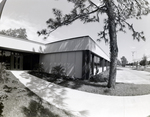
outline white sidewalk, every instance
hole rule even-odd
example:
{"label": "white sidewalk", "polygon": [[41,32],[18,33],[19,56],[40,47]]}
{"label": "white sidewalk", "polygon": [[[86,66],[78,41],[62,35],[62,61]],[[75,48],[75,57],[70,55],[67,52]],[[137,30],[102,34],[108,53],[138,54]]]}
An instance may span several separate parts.
{"label": "white sidewalk", "polygon": [[79,117],[148,117],[150,114],[150,95],[136,96],[128,96],[124,97],[118,96],[108,96],[97,94],[93,94],[66,88],[48,82],[40,79],[31,75],[30,75],[23,71],[11,71],[23,84],[42,98],[49,102],[50,103],[60,108],[65,109],[71,112]]}

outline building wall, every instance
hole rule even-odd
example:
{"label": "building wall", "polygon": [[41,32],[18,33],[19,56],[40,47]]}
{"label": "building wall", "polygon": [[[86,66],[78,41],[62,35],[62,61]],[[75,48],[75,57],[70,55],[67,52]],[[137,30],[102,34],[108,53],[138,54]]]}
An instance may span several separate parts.
{"label": "building wall", "polygon": [[109,56],[100,48],[98,44],[96,44],[96,42],[91,39],[89,39],[89,44],[88,42],[89,46],[89,50],[99,56],[103,58],[108,61],[110,60]]}
{"label": "building wall", "polygon": [[0,36],[0,47],[18,51],[23,51],[37,53],[46,53],[44,54],[50,53],[61,52],[76,51],[89,50],[105,59],[109,61],[109,57],[106,54],[98,45],[95,41],[88,36],[78,37],[64,40],[51,43],[47,44],[44,44],[28,40],[17,38],[1,35]]}
{"label": "building wall", "polygon": [[[93,58],[97,59],[96,55],[97,56],[101,59],[104,60],[109,61],[109,57],[108,56],[99,46],[95,41],[88,36],[78,37],[64,40],[51,43],[47,44],[43,44],[41,43],[35,42],[28,40],[10,37],[8,36],[4,36],[0,35],[0,48],[2,49],[6,49],[18,52],[25,52],[29,54],[34,53],[41,54],[40,57],[40,63],[43,63],[46,73],[47,72],[51,73],[52,67],[57,66],[55,65],[60,65],[64,66],[66,72],[68,76],[76,77],[81,79],[83,74],[83,77],[88,78],[89,75],[95,73],[94,69],[96,66],[95,62],[96,63],[100,61],[94,60],[93,59]],[[28,62],[28,56],[24,56],[25,62]],[[102,65],[102,71],[106,70],[105,69],[104,66],[106,65]],[[95,56],[92,58],[90,57]]]}
{"label": "building wall", "polygon": [[60,65],[64,66],[65,70],[65,71],[68,77],[69,76],[78,78],[82,78],[82,51],[77,51],[79,52],[69,52],[57,53],[53,53],[40,55],[40,63],[43,64],[44,68],[46,72],[51,73],[52,68],[55,66]]}
{"label": "building wall", "polygon": [[107,60],[108,61],[109,61],[109,57],[99,46],[93,39],[88,36],[82,36],[84,37],[80,37],[64,40],[55,42],[47,44],[46,45],[45,51],[43,52],[48,53],[62,52],[73,51],[88,50],[89,50],[99,56]]}
{"label": "building wall", "polygon": [[89,46],[88,42],[89,39],[86,35],[85,37],[81,37],[70,39],[59,41],[47,44],[46,43],[45,53],[49,53],[60,52],[75,51],[86,50],[88,50]]}

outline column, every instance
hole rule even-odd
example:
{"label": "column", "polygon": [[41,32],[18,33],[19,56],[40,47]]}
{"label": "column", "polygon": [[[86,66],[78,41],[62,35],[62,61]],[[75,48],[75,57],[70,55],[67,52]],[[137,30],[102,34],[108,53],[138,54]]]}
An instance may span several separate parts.
{"label": "column", "polygon": [[90,66],[91,62],[90,64],[91,58],[91,52],[89,50],[85,50],[84,52],[83,50],[83,54],[82,67],[82,78],[85,79],[89,79],[90,78],[90,74],[91,64]]}
{"label": "column", "polygon": [[92,54],[92,66],[91,67],[92,71],[92,75],[94,75],[94,54]]}
{"label": "column", "polygon": [[101,58],[102,64],[102,72],[104,72],[105,62],[104,58]]}

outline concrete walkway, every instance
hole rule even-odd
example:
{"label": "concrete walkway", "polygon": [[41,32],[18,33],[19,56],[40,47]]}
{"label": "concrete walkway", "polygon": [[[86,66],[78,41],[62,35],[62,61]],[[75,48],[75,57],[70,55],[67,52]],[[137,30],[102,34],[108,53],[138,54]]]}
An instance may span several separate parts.
{"label": "concrete walkway", "polygon": [[[42,80],[27,73],[23,71],[12,71],[13,74],[27,87],[45,100],[59,108],[61,108],[69,111],[78,117],[148,117],[150,114],[150,95],[136,96],[128,96],[124,97],[118,96],[108,96],[96,94],[93,94],[62,87],[46,81]],[[120,78],[123,79],[125,82],[125,78]]]}

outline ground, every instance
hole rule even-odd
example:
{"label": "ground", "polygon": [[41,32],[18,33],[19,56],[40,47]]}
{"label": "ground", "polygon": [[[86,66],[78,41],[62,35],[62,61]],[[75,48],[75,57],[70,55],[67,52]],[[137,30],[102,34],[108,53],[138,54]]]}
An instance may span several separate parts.
{"label": "ground", "polygon": [[[38,78],[41,78],[45,80],[47,80],[54,83],[59,85],[62,86],[74,89],[91,93],[106,95],[121,96],[132,96],[141,95],[150,94],[150,74],[149,72],[145,72],[141,71],[132,70],[132,68],[128,68],[120,67],[117,69],[117,73],[116,84],[115,89],[111,89],[107,88],[107,82],[105,82],[102,80],[104,82],[93,82],[86,80],[67,80],[61,79],[55,80],[50,76],[43,75],[43,76],[40,74],[34,74],[34,73],[32,74],[40,77]],[[106,71],[103,76],[103,77],[107,77],[108,76],[108,72]]]}
{"label": "ground", "polygon": [[7,76],[5,82],[5,83],[0,82],[0,101],[3,102],[4,106],[2,115],[4,116],[2,117],[69,117],[72,115],[66,111],[59,109],[47,102],[42,99],[34,93],[27,88],[15,77],[14,76],[11,72],[7,72]]}
{"label": "ground", "polygon": [[[37,95],[51,104],[55,105],[57,107],[67,111],[71,113],[77,117],[148,117],[150,114],[150,104],[149,106],[150,100],[150,94],[135,96],[112,96],[90,93],[84,91],[80,91],[78,90],[65,87],[63,87],[54,83],[48,82],[45,80],[40,79],[31,75],[30,75],[24,71],[12,71],[12,72],[16,77],[18,79],[27,87],[32,91],[37,94]],[[142,78],[136,77],[138,75],[132,74],[132,69],[131,71],[130,68],[119,70],[118,70],[118,75],[116,76],[121,78],[116,82],[122,83],[120,82],[125,82],[135,83],[131,81],[137,81],[135,84],[139,82],[141,80],[144,86],[144,83],[150,81],[146,78],[149,78],[150,73],[141,71],[137,73],[141,73],[144,77],[144,82]],[[127,77],[129,76],[133,76],[135,78]],[[121,76],[126,76],[124,77],[119,77]],[[123,88],[122,91],[124,91]]]}
{"label": "ground", "polygon": [[[149,86],[150,82],[150,72],[138,71],[133,70],[130,68],[118,68],[117,75],[117,82],[115,90],[110,90],[105,87],[106,83],[105,82],[99,83],[93,83],[95,82],[90,83],[87,81],[82,82],[76,81],[67,81],[63,83],[59,80],[55,83],[59,84],[59,85],[39,79],[30,75],[23,71],[11,71],[14,74],[8,73],[7,77],[8,82],[0,86],[1,95],[3,93],[7,94],[4,100],[1,98],[4,104],[4,111],[3,113],[4,117],[73,117],[74,114],[82,116],[79,117],[97,117],[101,116],[106,117],[110,117],[110,115],[115,115],[115,117],[130,117],[128,116],[136,117],[148,117],[150,114],[149,110],[150,106],[147,104],[150,103],[150,95],[143,95],[144,94],[150,94]],[[98,92],[98,90],[101,95],[93,94]],[[61,87],[64,85],[65,85],[71,88]],[[92,93],[86,93],[85,91],[89,92],[91,90]],[[77,90],[73,90],[69,88],[78,89]],[[142,95],[144,96],[134,96],[136,95]],[[111,96],[113,95],[120,95],[118,96]],[[126,96],[128,95],[135,95],[133,96]],[[84,91],[78,91],[82,89]],[[8,89],[11,87],[11,90]],[[3,85],[9,86],[7,87]],[[13,74],[15,75],[14,78]]]}

